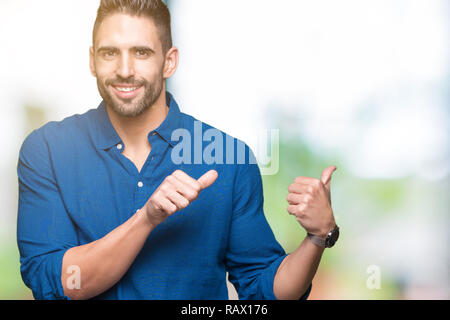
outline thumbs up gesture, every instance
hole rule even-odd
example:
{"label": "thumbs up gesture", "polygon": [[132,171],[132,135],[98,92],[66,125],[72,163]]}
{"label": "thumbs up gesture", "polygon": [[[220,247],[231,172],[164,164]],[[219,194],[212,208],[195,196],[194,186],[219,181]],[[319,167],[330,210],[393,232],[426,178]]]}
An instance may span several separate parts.
{"label": "thumbs up gesture", "polygon": [[179,211],[185,208],[198,198],[200,192],[209,187],[215,182],[218,177],[218,173],[214,170],[210,170],[197,180],[180,170],[176,170],[175,172],[165,178],[165,179],[152,195],[143,208],[151,225],[155,227],[164,221],[170,216]]}
{"label": "thumbs up gesture", "polygon": [[332,166],[325,169],[322,173],[321,180],[307,177],[297,177],[288,189],[289,193],[287,199],[289,205],[287,210],[290,214],[295,216],[297,220],[308,233],[325,238],[329,231],[336,225],[331,205],[331,195],[330,191],[331,179],[333,173],[338,167]]}

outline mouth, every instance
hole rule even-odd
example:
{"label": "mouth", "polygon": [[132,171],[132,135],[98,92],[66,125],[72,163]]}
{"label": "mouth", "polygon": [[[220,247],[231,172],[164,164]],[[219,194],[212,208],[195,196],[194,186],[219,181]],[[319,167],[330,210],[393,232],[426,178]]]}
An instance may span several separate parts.
{"label": "mouth", "polygon": [[142,88],[142,86],[119,85],[118,85],[112,85],[112,87],[116,95],[117,96],[121,99],[132,99],[136,97],[138,95]]}

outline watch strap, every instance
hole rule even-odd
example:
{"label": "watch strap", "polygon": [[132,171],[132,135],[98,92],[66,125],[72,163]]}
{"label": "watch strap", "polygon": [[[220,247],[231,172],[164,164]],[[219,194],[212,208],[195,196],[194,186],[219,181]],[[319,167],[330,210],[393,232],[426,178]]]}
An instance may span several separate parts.
{"label": "watch strap", "polygon": [[313,243],[321,247],[326,247],[326,238],[322,238],[318,236],[308,233],[307,235]]}

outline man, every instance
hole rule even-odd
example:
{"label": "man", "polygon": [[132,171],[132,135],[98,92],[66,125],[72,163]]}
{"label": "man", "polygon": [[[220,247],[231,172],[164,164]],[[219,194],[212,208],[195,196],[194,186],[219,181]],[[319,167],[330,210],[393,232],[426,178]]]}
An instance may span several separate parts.
{"label": "man", "polygon": [[[234,160],[232,164],[221,161],[205,161],[195,156],[207,154],[205,146],[196,144],[180,149],[179,145],[187,142],[174,139],[174,133],[181,129],[195,136],[204,130],[216,130],[216,139],[222,137],[229,140],[229,136],[181,112],[172,95],[166,92],[166,80],[175,73],[178,63],[178,50],[172,46],[169,10],[160,0],[102,0],[94,27],[93,44],[90,50],[90,69],[97,80],[99,92],[104,100],[97,109],[56,122],[52,122],[32,132],[23,143],[18,161],[19,193],[18,236],[23,280],[37,299],[227,299],[226,271],[241,299],[306,299],[311,289],[311,284],[325,246],[332,246],[338,234],[330,202],[330,179],[335,167],[326,168],[320,180],[299,176],[289,188],[288,209],[310,234],[293,254],[287,255],[275,239],[264,217],[262,183],[258,166],[247,161],[239,163],[238,147],[224,146],[224,154]],[[183,159],[193,152],[195,160],[177,163],[174,150],[182,150]],[[244,144],[245,156],[253,157],[251,150]]]}

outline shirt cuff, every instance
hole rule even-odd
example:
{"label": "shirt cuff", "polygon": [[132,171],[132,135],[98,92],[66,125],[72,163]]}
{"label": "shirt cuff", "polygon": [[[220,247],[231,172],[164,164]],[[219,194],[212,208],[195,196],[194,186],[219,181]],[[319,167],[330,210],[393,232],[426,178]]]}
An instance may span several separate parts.
{"label": "shirt cuff", "polygon": [[265,271],[263,275],[262,284],[262,291],[263,299],[266,300],[277,300],[276,296],[275,296],[273,288],[274,288],[274,279],[277,271],[280,265],[284,259],[287,255],[288,254],[285,254],[276,259]]}
{"label": "shirt cuff", "polygon": [[66,250],[61,250],[55,257],[55,262],[53,263],[54,269],[55,267],[54,273],[56,276],[56,282],[57,292],[54,297],[58,300],[70,300],[70,298],[64,295],[64,291],[61,280],[62,272],[63,258],[65,254],[69,249],[64,249]]}
{"label": "shirt cuff", "polygon": [[50,292],[41,296],[34,297],[38,300],[70,300],[70,298],[64,295],[64,291],[61,280],[63,259],[64,255],[69,249],[65,249],[53,253],[48,255],[47,260],[48,258],[47,271],[46,277],[47,277],[50,288],[48,288]]}
{"label": "shirt cuff", "polygon": [[311,283],[308,289],[307,289],[305,293],[299,300],[307,300],[310,294],[312,288],[312,284]]}

